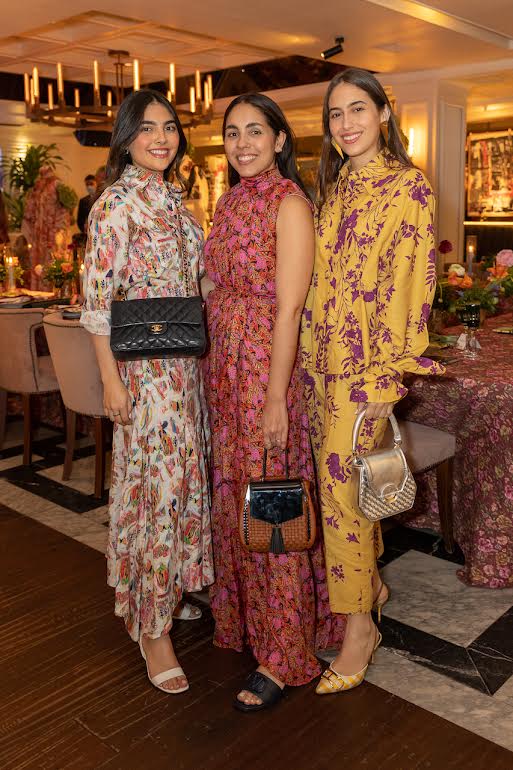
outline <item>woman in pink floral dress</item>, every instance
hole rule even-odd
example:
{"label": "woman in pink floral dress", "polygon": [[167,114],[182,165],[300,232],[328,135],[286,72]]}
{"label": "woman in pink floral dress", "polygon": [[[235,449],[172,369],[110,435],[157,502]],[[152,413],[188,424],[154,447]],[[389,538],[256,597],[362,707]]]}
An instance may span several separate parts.
{"label": "woman in pink floral dress", "polygon": [[185,290],[179,249],[185,250],[192,276],[199,277],[203,231],[182,205],[180,192],[166,182],[166,174],[180,162],[187,143],[174,109],[160,93],[145,90],[130,94],[120,108],[114,129],[108,164],[108,187],[90,210],[82,323],[92,335],[103,381],[105,413],[115,422],[109,513],[108,584],[115,588],[115,613],[123,618],[131,638],[139,642],[152,684],[173,694],[188,689],[187,680],[177,661],[169,635],[174,614],[184,591],[199,590],[213,581],[207,461],[208,431],[200,367],[197,359],[159,359],[116,362],[110,350],[110,304],[118,286],[127,291],[129,299],[183,295]]}
{"label": "woman in pink floral dress", "polygon": [[216,581],[211,590],[212,609],[216,620],[215,645],[241,651],[247,642],[259,666],[250,676],[233,704],[245,712],[264,708],[280,699],[284,685],[302,685],[314,679],[320,669],[313,651],[343,638],[343,619],[334,622],[328,606],[322,551],[318,543],[311,552],[276,555],[244,552],[238,540],[237,521],[242,485],[248,478],[261,476],[264,447],[272,449],[269,475],[284,475],[284,450],[287,445],[291,475],[312,478],[313,472],[301,373],[297,360],[299,322],[311,275],[313,259],[313,224],[311,207],[297,176],[291,131],[277,105],[265,96],[252,94],[239,97],[230,105],[225,116],[223,133],[232,187],[219,202],[205,252],[204,295],[210,290],[207,301],[211,350],[206,365],[206,381],[213,439],[213,528]]}

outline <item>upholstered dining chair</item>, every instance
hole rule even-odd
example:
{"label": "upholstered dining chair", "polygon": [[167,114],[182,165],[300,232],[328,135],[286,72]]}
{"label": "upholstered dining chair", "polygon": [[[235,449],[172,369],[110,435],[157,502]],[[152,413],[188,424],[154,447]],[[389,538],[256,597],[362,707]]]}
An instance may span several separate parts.
{"label": "upholstered dining chair", "polygon": [[104,417],[103,400],[103,388],[93,345],[89,334],[80,324],[78,320],[62,319],[60,312],[45,315],[44,326],[49,348],[66,411],[66,448],[63,472],[63,480],[68,480],[71,475],[76,435],[76,414],[88,415],[94,419],[95,450],[96,448],[95,465],[94,497],[102,498],[105,482],[106,452],[106,437],[109,421]]}
{"label": "upholstered dining chair", "polygon": [[42,327],[44,310],[34,308],[13,308],[11,309],[0,309],[0,449],[4,441],[8,391],[22,395],[24,422],[24,438],[23,465],[30,465],[32,460],[32,395],[56,392],[59,388],[50,355],[38,356],[36,348],[36,331]]}
{"label": "upholstered dining chair", "polygon": [[[437,486],[437,497],[439,513],[440,527],[446,551],[451,554],[454,550],[453,519],[453,476],[454,458],[456,451],[456,440],[454,435],[422,424],[406,420],[398,420],[402,439],[402,447],[413,475],[419,474],[429,470],[436,469]],[[389,426],[385,435],[384,442],[392,443],[392,433]]]}

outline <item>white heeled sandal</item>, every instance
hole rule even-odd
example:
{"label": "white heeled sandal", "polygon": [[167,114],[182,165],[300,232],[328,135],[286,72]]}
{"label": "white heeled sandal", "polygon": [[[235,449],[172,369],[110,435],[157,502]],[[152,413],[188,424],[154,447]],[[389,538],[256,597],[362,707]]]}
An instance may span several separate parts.
{"label": "white heeled sandal", "polygon": [[189,683],[184,687],[173,689],[168,689],[161,686],[162,684],[170,679],[181,677],[185,677],[185,673],[181,667],[176,667],[164,671],[151,678],[148,664],[142,642],[142,638],[140,638],[139,643],[141,654],[146,664],[147,674],[149,680],[154,687],[168,694],[179,694],[189,690]]}

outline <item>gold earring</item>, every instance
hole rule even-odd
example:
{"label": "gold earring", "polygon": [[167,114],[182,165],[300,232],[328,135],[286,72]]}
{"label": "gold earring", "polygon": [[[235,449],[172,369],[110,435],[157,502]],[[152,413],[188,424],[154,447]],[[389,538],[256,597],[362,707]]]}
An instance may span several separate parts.
{"label": "gold earring", "polygon": [[380,125],[380,130],[386,145],[388,145],[389,133],[389,119],[385,120],[387,121],[382,121]]}

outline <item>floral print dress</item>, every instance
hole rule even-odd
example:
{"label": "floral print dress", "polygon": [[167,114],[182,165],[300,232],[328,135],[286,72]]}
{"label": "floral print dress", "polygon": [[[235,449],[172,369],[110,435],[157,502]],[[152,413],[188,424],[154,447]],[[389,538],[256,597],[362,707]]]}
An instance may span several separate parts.
{"label": "floral print dress", "polygon": [[[132,422],[127,426],[114,425],[112,472],[109,506],[110,524],[107,556],[109,585],[115,588],[115,613],[123,618],[130,635],[136,642],[144,633],[155,639],[171,629],[173,608],[180,602],[183,591],[199,590],[213,582],[210,522],[210,500],[208,470],[209,434],[200,365],[196,359],[175,358],[118,362],[120,376],[133,399]],[[180,256],[180,218],[185,238],[183,245],[196,284],[201,264],[202,230],[181,204],[181,195],[159,176],[129,164],[118,181],[103,193],[91,210],[85,264],[85,302],[81,320],[86,329],[96,335],[110,335],[110,304],[116,287],[127,289],[129,299],[184,295],[184,286]]]}
{"label": "floral print dress", "polygon": [[[380,526],[365,519],[356,505],[356,488],[352,462],[352,430],[358,403],[399,401],[407,392],[401,380],[405,371],[426,375],[440,373],[444,369],[423,356],[429,341],[427,324],[436,282],[433,224],[434,196],[426,177],[418,169],[404,167],[384,150],[357,172],[346,163],[318,219],[314,273],[304,317],[302,340],[310,421],[320,493],[331,609],[336,613],[368,613],[372,605],[372,575],[383,548]],[[360,451],[368,452],[381,444],[386,426],[386,420],[368,420],[360,432]]]}
{"label": "floral print dress", "polygon": [[[213,439],[213,497],[212,518],[216,580],[211,590],[211,604],[216,623],[214,640],[216,645],[241,651],[247,641],[257,661],[288,685],[301,685],[311,680],[321,671],[313,649],[339,645],[343,637],[345,618],[334,618],[329,611],[322,547],[319,542],[308,552],[278,555],[245,552],[239,543],[238,514],[243,484],[248,478],[261,476],[263,453],[262,414],[269,375],[273,328],[276,309],[275,275],[276,261],[276,222],[281,201],[288,195],[303,195],[300,189],[274,169],[254,178],[243,179],[222,197],[216,210],[213,227],[205,246],[205,269],[217,288],[209,294],[207,304],[211,350],[204,365]],[[302,373],[298,360],[292,374],[288,394],[290,472],[292,476],[313,479],[313,471]],[[268,463],[268,475],[284,475],[283,453],[273,452]]]}

